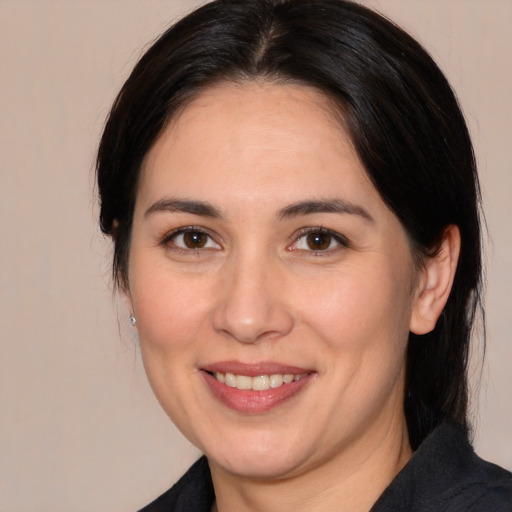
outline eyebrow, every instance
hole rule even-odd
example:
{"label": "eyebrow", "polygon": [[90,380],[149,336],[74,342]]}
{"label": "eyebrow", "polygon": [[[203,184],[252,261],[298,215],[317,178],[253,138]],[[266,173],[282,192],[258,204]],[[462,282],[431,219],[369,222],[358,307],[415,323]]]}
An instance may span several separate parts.
{"label": "eyebrow", "polygon": [[282,209],[278,213],[278,218],[281,220],[292,217],[302,216],[317,213],[331,213],[357,215],[370,222],[374,222],[374,219],[367,210],[363,207],[342,199],[336,198],[331,199],[305,201],[292,204]]}
{"label": "eyebrow", "polygon": [[[370,222],[374,222],[373,218],[365,208],[342,199],[336,198],[332,199],[301,201],[287,206],[280,210],[277,215],[280,220],[317,213],[329,213],[357,215]],[[223,217],[220,209],[212,204],[204,201],[169,198],[163,198],[152,204],[144,213],[144,218],[156,213],[174,212],[190,214],[218,219]]]}
{"label": "eyebrow", "polygon": [[216,218],[221,218],[222,216],[221,211],[213,205],[207,202],[183,199],[164,198],[157,201],[146,210],[144,214],[144,218],[156,213],[172,212],[187,213],[205,217]]}

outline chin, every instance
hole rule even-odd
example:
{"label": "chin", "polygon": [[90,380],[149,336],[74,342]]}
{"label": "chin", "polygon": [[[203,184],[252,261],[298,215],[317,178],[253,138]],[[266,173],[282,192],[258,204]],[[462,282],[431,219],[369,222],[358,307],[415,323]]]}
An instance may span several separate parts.
{"label": "chin", "polygon": [[209,458],[209,462],[219,466],[225,471],[241,478],[261,480],[280,480],[291,476],[297,473],[299,464],[294,464],[292,461],[284,460],[281,455],[277,461],[275,457],[268,457],[266,461],[262,458],[249,460],[244,459],[224,460],[219,462],[213,461]]}
{"label": "chin", "polygon": [[301,453],[297,453],[292,447],[285,448],[282,441],[270,444],[264,444],[260,445],[257,441],[251,441],[249,448],[247,445],[242,449],[230,449],[221,453],[216,450],[206,454],[209,461],[210,465],[218,466],[227,472],[238,476],[250,479],[267,479],[276,480],[285,478],[297,474],[304,465],[308,458],[305,452],[305,447],[301,446]]}

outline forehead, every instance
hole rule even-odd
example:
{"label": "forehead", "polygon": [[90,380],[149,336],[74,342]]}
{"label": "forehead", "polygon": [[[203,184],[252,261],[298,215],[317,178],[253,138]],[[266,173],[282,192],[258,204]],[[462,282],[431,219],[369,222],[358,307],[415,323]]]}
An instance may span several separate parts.
{"label": "forehead", "polygon": [[[205,111],[224,113],[226,108],[234,108],[231,114],[237,113],[240,121],[245,120],[249,116],[252,121],[263,121],[270,118],[279,119],[285,126],[286,120],[299,119],[309,115],[311,119],[321,120],[322,124],[326,123],[343,138],[347,135],[344,128],[344,120],[339,113],[341,108],[332,98],[316,88],[308,85],[291,82],[275,82],[258,79],[252,81],[220,82],[206,88],[191,100],[173,117],[168,125],[169,129],[177,128],[184,122],[189,122],[197,116],[202,117]],[[217,116],[208,121],[214,121],[221,118]]]}
{"label": "forehead", "polygon": [[[332,196],[333,191],[354,196],[377,195],[354,149],[332,100],[314,88],[299,85],[250,82],[238,84],[220,84],[205,90],[186,106],[167,126],[146,156],[140,183],[141,195],[155,196],[168,186],[172,193],[180,195],[204,194],[236,195],[252,201],[268,201],[270,195],[279,191],[289,196],[311,195],[319,197]],[[290,197],[299,200],[303,197]]]}

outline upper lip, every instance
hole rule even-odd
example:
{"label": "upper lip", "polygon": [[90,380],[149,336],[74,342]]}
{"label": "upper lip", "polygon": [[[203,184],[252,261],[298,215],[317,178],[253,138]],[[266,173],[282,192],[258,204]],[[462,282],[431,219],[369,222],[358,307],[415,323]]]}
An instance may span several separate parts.
{"label": "upper lip", "polygon": [[253,377],[262,375],[283,374],[301,375],[313,372],[312,370],[301,367],[270,361],[261,361],[253,363],[245,363],[233,360],[228,361],[221,361],[208,364],[202,366],[201,369],[208,372],[215,373],[231,373],[237,375],[243,375]]}

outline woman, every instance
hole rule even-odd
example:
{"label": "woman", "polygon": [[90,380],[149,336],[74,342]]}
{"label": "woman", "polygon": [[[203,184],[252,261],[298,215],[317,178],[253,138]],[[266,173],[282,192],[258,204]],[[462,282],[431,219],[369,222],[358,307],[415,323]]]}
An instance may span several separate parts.
{"label": "woman", "polygon": [[272,510],[450,511],[511,510],[512,475],[475,457],[470,445],[467,406],[467,359],[472,322],[480,302],[481,269],[478,183],[470,138],[457,102],[444,76],[418,43],[388,21],[355,3],[339,0],[230,0],[208,3],[170,28],[144,55],[121,90],[107,122],[97,158],[102,230],[114,238],[114,276],[125,296],[132,324],[137,329],[145,368],[159,402],[181,431],[205,454],[173,488],[143,510],[147,511]]}

